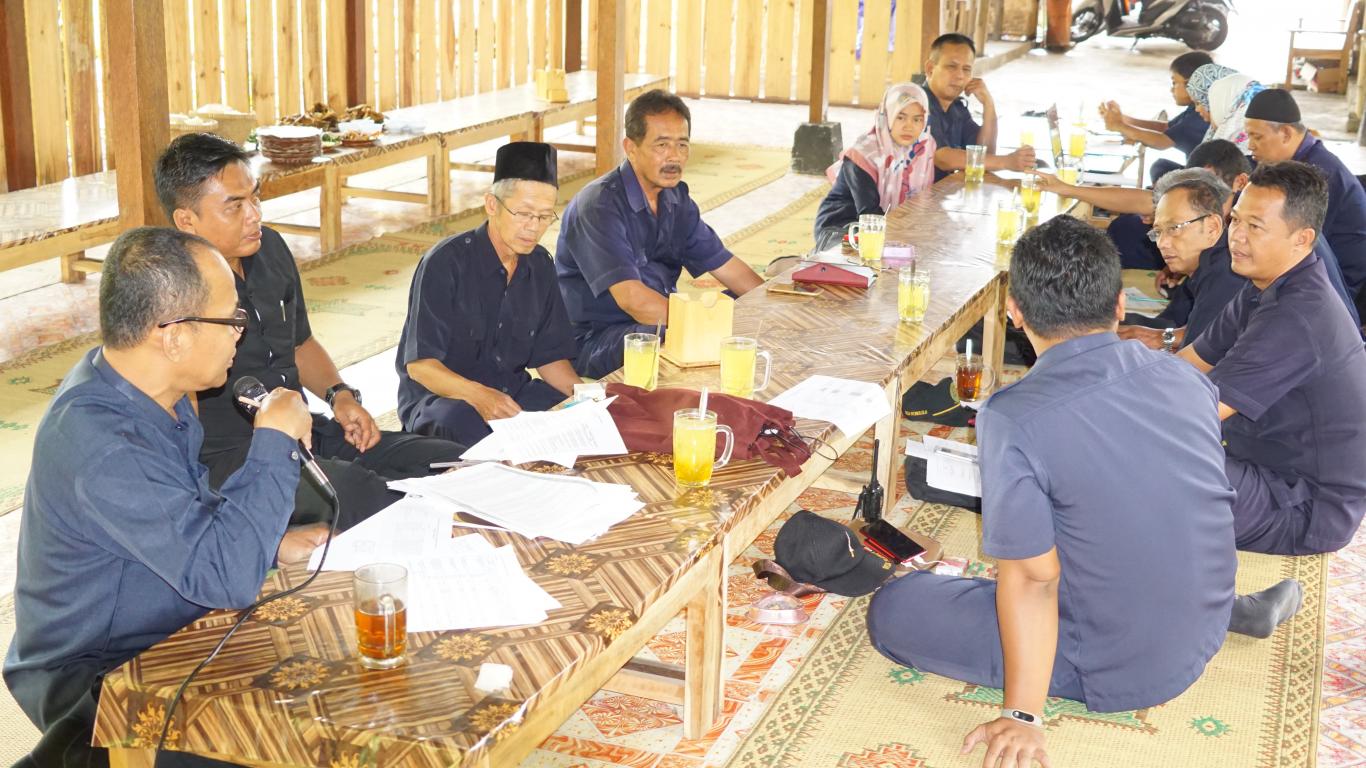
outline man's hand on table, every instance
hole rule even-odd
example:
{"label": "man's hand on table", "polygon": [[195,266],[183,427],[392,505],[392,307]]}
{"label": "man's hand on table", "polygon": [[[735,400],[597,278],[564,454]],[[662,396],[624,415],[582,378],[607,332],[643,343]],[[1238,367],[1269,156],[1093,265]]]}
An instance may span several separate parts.
{"label": "man's hand on table", "polygon": [[369,413],[354,397],[349,391],[343,391],[334,398],[332,407],[334,419],[344,428],[346,441],[362,453],[377,444],[380,438],[380,431]]}
{"label": "man's hand on table", "polygon": [[1121,340],[1136,340],[1151,349],[1162,350],[1162,330],[1133,325],[1121,325],[1116,332]]}
{"label": "man's hand on table", "polygon": [[271,392],[263,399],[253,422],[253,427],[274,429],[303,442],[311,449],[312,417],[301,395],[296,391],[281,387]]}
{"label": "man's hand on table", "polygon": [[521,408],[514,399],[505,393],[479,384],[479,388],[466,399],[486,422],[493,419],[510,418],[521,412]]}
{"label": "man's hand on table", "polygon": [[961,753],[968,755],[978,743],[986,745],[986,753],[982,764],[984,768],[1021,768],[1031,768],[1036,761],[1045,768],[1052,768],[1045,748],[1045,734],[1043,729],[1003,717],[980,725],[965,737]]}
{"label": "man's hand on table", "polygon": [[1120,107],[1116,101],[1107,101],[1099,105],[1098,111],[1103,119],[1107,130],[1114,131],[1121,131],[1124,125],[1124,116]]}
{"label": "man's hand on table", "polygon": [[276,567],[282,567],[307,561],[314,550],[328,540],[328,527],[320,525],[316,525],[286,531],[277,549]]}
{"label": "man's hand on table", "polygon": [[1026,173],[1034,171],[1036,167],[1036,154],[1034,148],[1030,146],[1023,146],[1008,154],[1002,156],[1003,169]]}

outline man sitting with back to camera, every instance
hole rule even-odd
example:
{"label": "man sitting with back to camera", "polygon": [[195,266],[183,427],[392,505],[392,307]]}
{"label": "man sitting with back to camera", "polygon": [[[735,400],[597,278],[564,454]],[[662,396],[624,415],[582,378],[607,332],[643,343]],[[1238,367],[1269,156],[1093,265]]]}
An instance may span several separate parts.
{"label": "man sitting with back to camera", "polygon": [[[1048,695],[1079,700],[1093,711],[1108,712],[1156,706],[1177,696],[1197,679],[1230,630],[1264,637],[1299,608],[1300,584],[1287,580],[1257,595],[1234,598],[1233,491],[1224,472],[1215,387],[1172,357],[1117,338],[1115,330],[1125,311],[1118,254],[1103,232],[1064,215],[1022,235],[1012,254],[1007,311],[1039,352],[1038,362],[1022,380],[995,393],[981,409],[977,423],[982,479],[982,551],[999,563],[996,581],[913,572],[880,588],[870,603],[867,617],[870,640],[883,655],[900,664],[971,683],[1005,689],[1002,714],[966,735],[963,752],[985,743],[984,767],[1048,764],[1042,714]],[[1133,472],[1133,455],[1158,457],[1163,483],[1150,484]]]}

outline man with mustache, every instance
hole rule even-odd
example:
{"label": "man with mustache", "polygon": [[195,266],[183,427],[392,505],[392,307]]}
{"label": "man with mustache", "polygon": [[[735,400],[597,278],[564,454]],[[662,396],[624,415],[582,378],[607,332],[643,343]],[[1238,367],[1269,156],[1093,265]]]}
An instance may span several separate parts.
{"label": "man with mustache", "polygon": [[565,212],[555,256],[559,285],[579,350],[573,367],[583,376],[598,378],[622,366],[624,338],[628,333],[653,332],[659,324],[667,325],[668,295],[675,291],[682,269],[697,277],[709,273],[736,295],[742,295],[764,282],[749,266],[729,252],[711,227],[704,222],[681,177],[690,152],[691,113],[681,98],[657,88],[636,98],[626,111],[623,145],[627,159],[617,168],[587,185],[570,203]]}

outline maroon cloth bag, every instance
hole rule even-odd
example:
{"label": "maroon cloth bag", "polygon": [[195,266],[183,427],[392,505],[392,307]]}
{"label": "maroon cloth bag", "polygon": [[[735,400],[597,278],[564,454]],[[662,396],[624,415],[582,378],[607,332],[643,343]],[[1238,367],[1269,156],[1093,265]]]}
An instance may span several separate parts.
{"label": "maroon cloth bag", "polygon": [[[796,433],[794,417],[789,411],[751,400],[720,394],[709,394],[708,410],[716,413],[718,422],[731,428],[736,438],[731,460],[761,459],[793,476],[800,474],[801,466],[812,454],[805,441]],[[650,391],[620,383],[609,383],[606,388],[608,395],[617,398],[608,408],[629,451],[673,454],[672,432],[674,411],[698,407],[700,393],[696,390],[667,388]],[[718,438],[717,455],[722,444]]]}

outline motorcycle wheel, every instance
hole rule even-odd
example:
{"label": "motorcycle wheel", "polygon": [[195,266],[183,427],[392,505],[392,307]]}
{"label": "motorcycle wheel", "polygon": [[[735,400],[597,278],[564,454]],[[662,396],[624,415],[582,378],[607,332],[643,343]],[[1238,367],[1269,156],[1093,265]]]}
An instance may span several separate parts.
{"label": "motorcycle wheel", "polygon": [[1097,8],[1093,5],[1087,5],[1073,13],[1070,31],[1072,43],[1079,43],[1095,35],[1103,27],[1103,21]]}
{"label": "motorcycle wheel", "polygon": [[1225,42],[1229,32],[1226,13],[1221,9],[1215,8],[1204,8],[1201,13],[1197,22],[1183,34],[1182,41],[1192,49],[1203,51],[1213,51]]}

